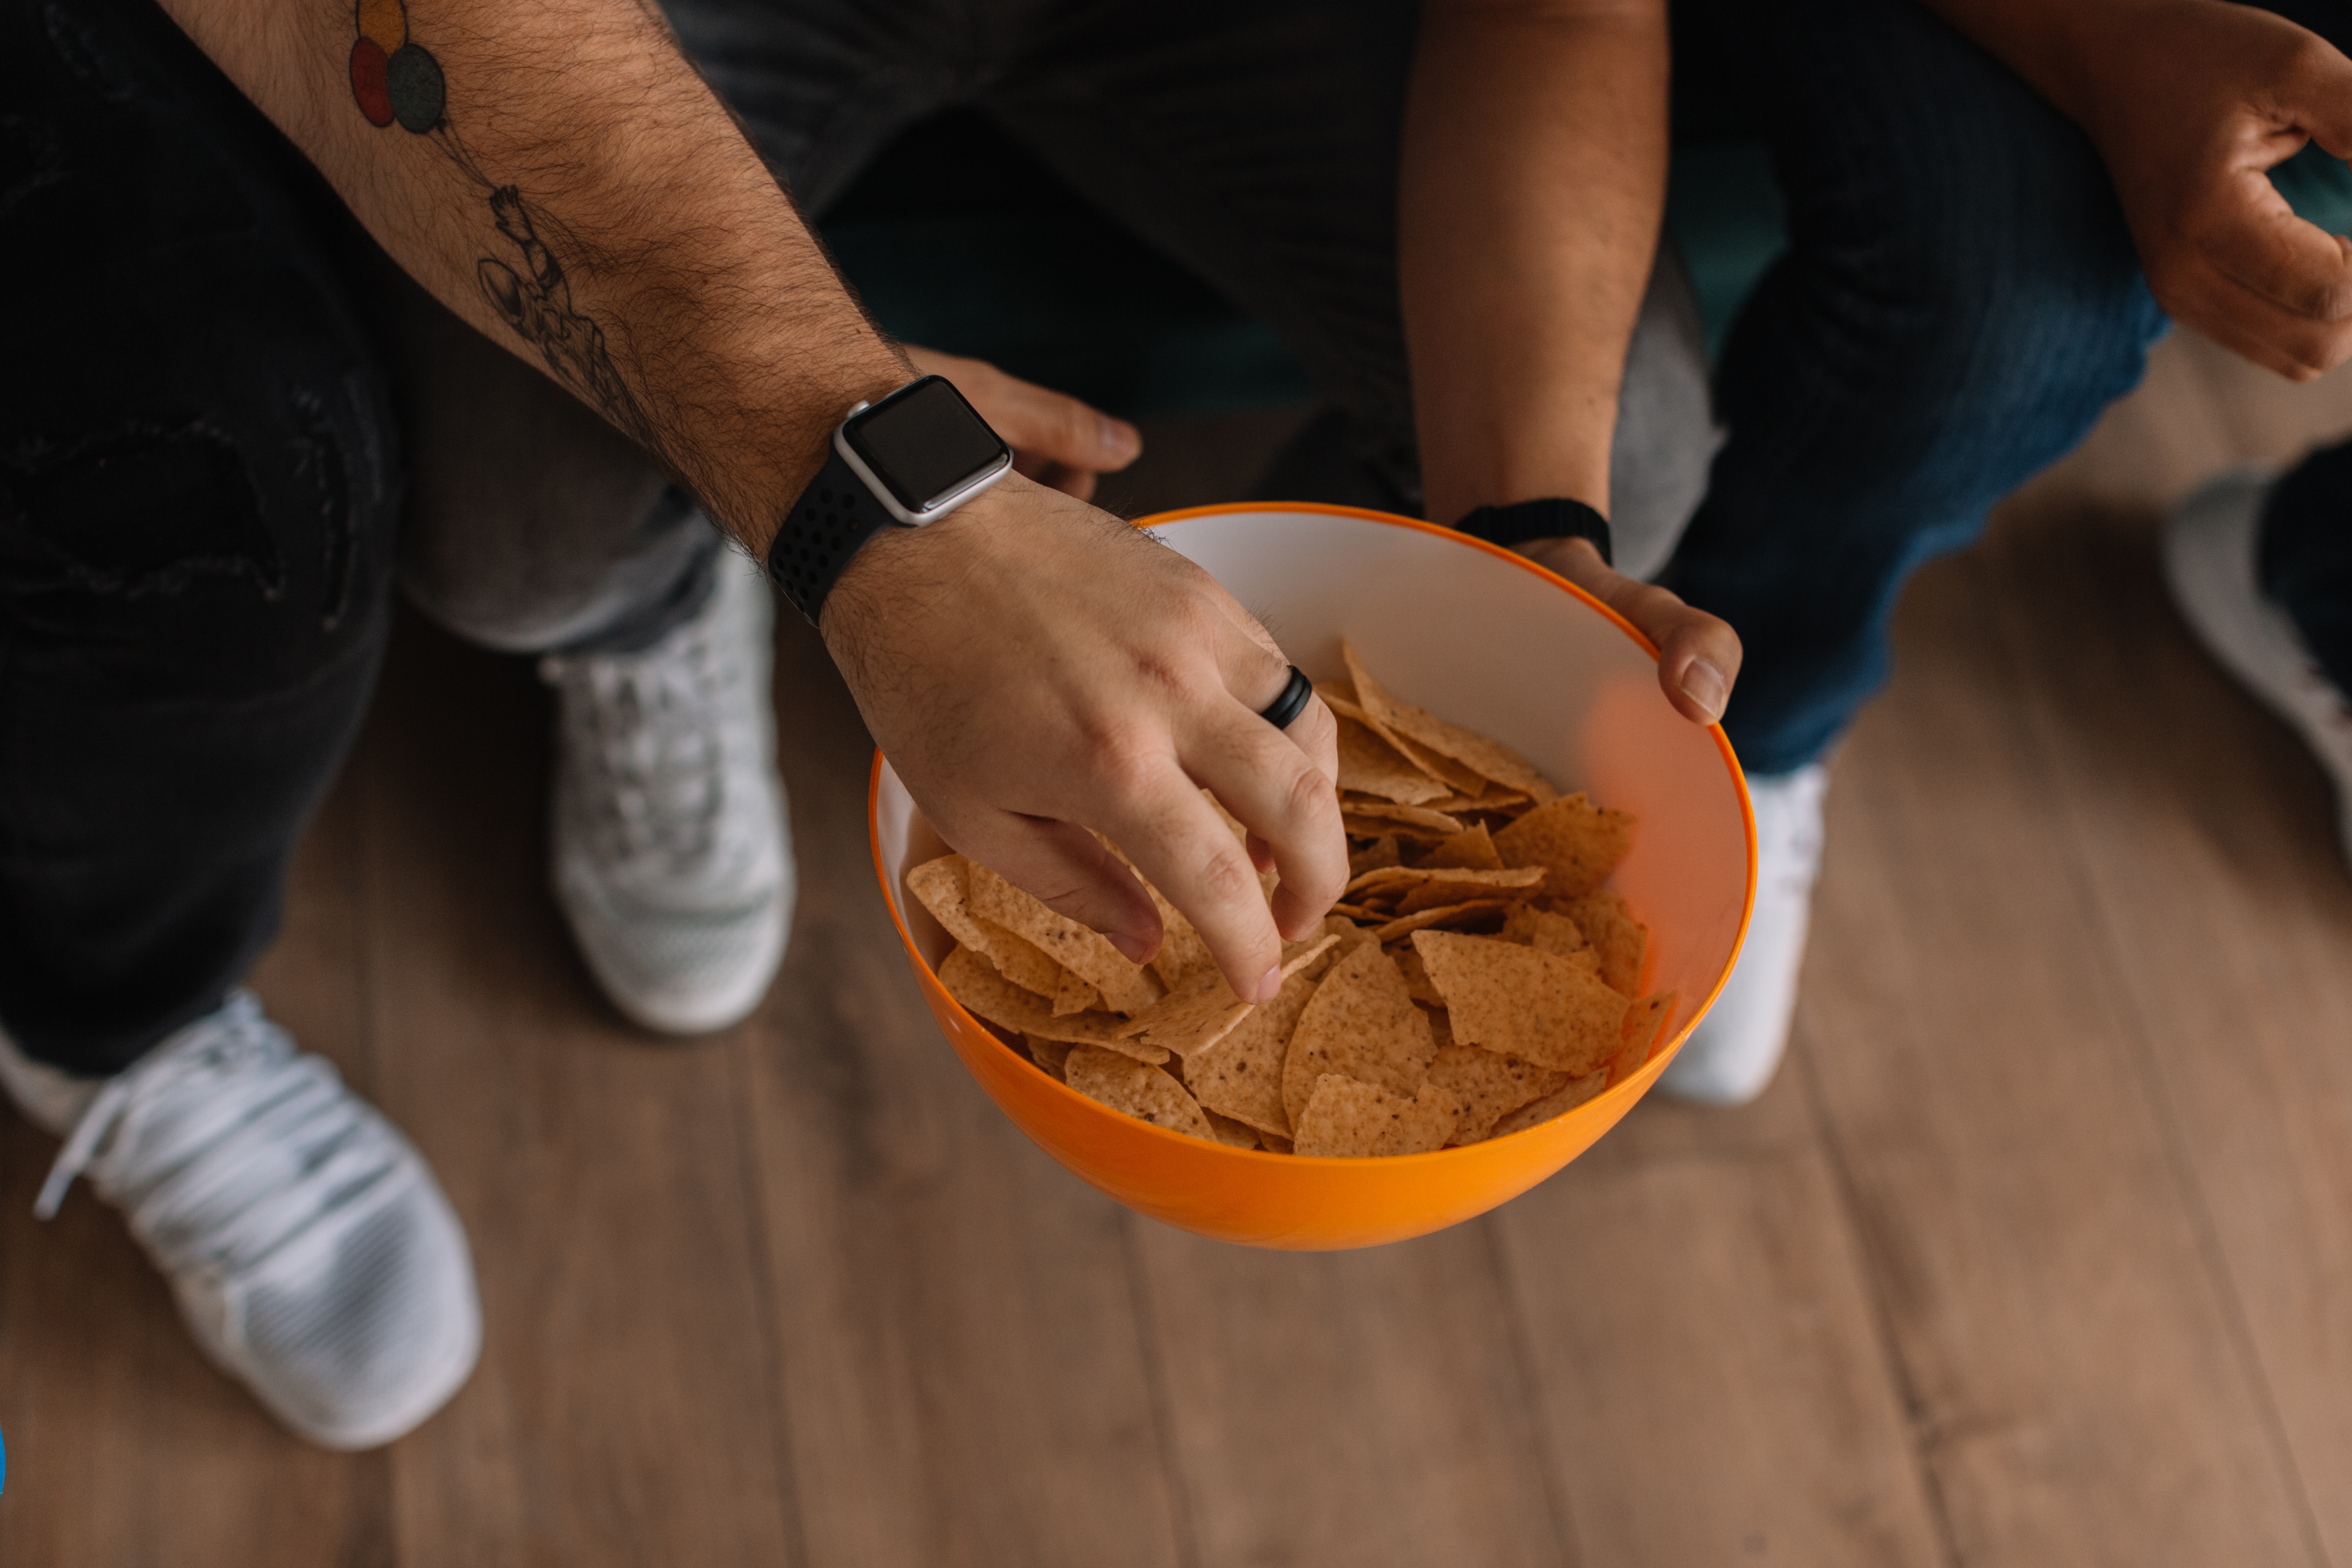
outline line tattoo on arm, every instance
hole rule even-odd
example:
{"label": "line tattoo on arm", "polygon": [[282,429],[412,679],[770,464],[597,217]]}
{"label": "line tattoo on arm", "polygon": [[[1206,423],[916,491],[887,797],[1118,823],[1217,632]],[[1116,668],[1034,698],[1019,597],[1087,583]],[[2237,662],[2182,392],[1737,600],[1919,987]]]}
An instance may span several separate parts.
{"label": "line tattoo on arm", "polygon": [[353,14],[358,35],[350,58],[351,87],[359,110],[379,130],[394,125],[431,142],[485,195],[498,233],[511,247],[509,254],[480,257],[477,264],[477,282],[492,310],[541,355],[551,375],[658,458],[666,450],[652,422],[614,363],[602,326],[575,307],[562,261],[540,231],[563,237],[561,223],[532,208],[516,185],[491,180],[454,130],[446,117],[446,83],[437,58],[409,37],[404,0],[355,0]]}

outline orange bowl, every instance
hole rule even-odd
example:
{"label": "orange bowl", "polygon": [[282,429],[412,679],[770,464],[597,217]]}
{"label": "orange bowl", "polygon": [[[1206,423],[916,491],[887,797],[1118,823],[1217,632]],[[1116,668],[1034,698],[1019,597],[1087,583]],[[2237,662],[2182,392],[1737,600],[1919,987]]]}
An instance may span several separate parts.
{"label": "orange bowl", "polygon": [[1561,786],[1638,816],[1633,848],[1612,881],[1652,930],[1645,990],[1675,989],[1680,999],[1666,1047],[1643,1068],[1567,1115],[1514,1134],[1432,1153],[1373,1159],[1301,1158],[1238,1149],[1183,1136],[1122,1115],[1049,1078],[951,999],[932,970],[951,945],[946,932],[902,889],[905,870],[947,851],[883,758],[875,759],[868,815],[877,871],[921,990],[957,1055],[991,1098],[1034,1142],[1084,1180],[1144,1215],[1223,1241],[1297,1250],[1359,1247],[1424,1235],[1490,1210],[1558,1172],[1616,1123],[1654,1081],[1731,973],[1753,900],[1756,837],[1743,775],[1720,729],[1694,727],[1673,710],[1657,687],[1654,647],[1596,599],[1523,558],[1447,530],[1386,514],[1321,506],[1251,504],[1165,513],[1139,523],[1209,571],[1266,624],[1303,670],[1318,679],[1344,675],[1338,639],[1351,637],[1371,669],[1400,697],[1510,743]]}

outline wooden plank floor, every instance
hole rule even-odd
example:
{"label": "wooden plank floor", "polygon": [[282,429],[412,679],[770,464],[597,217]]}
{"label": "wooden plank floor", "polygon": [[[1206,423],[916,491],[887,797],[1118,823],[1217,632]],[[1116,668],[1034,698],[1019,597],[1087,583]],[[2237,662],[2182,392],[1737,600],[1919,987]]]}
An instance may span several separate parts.
{"label": "wooden plank floor", "polygon": [[[2195,650],[2164,603],[2152,552],[2156,510],[2208,472],[2352,430],[2352,379],[2290,389],[2182,337],[2077,455],[2004,508],[1982,546],[1925,571],[1898,616],[1896,679],[1836,759],[1828,862],[1790,1068],[1757,1106],[1723,1113],[1649,1103],[1568,1173],[1481,1223],[1369,1254],[1296,1258],[1221,1247],[1141,1222],[1067,1177],[998,1118],[940,1045],[898,955],[866,858],[864,731],[811,636],[781,632],[778,695],[803,893],[786,973],[754,1020],[719,1040],[677,1047],[637,1037],[596,999],[541,886],[548,702],[529,671],[404,622],[367,735],[301,855],[286,934],[258,979],[274,1012],[385,1106],[431,1156],[473,1234],[489,1327],[482,1369],[444,1415],[385,1452],[330,1457],[289,1440],[198,1356],[117,1220],[80,1189],[49,1226],[27,1217],[53,1142],[0,1111],[0,1565],[1168,1565],[1187,1568],[1688,1564],[2352,1566],[2352,901],[2318,771]],[[1110,499],[1130,510],[1225,499],[1289,427],[1264,418],[1169,425]]]}

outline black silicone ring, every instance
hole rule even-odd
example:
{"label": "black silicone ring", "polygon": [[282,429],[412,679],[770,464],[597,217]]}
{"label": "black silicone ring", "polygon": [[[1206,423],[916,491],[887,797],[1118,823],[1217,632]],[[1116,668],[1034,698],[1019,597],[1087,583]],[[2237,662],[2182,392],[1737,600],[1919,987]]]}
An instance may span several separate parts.
{"label": "black silicone ring", "polygon": [[1313,695],[1312,682],[1294,666],[1290,668],[1288,682],[1277,699],[1261,712],[1261,717],[1278,729],[1285,729],[1302,713]]}

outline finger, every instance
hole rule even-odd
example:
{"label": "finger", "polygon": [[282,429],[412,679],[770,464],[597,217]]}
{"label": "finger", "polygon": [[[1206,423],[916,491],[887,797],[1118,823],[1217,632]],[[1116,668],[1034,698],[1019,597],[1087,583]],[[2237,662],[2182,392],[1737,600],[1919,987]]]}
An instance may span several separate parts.
{"label": "finger", "polygon": [[1244,1001],[1267,1001],[1279,987],[1280,938],[1247,853],[1197,786],[1170,755],[1142,787],[1120,792],[1102,826],[1156,889],[1193,923],[1234,993]]}
{"label": "finger", "polygon": [[2209,268],[2192,268],[2150,281],[2158,301],[2174,319],[2209,337],[2229,351],[2294,381],[2308,381],[2352,357],[2352,321],[2321,322],[2289,311]]}
{"label": "finger", "polygon": [[1630,578],[1608,566],[1590,542],[1577,539],[1533,541],[1520,551],[1589,591],[1635,626],[1659,648],[1659,683],[1669,702],[1688,720],[1704,724],[1717,721],[1725,710],[1745,654],[1737,633],[1718,617],[1691,606],[1667,590]]}
{"label": "finger", "polygon": [[989,867],[1059,913],[1100,932],[1131,962],[1144,963],[1157,952],[1164,932],[1157,910],[1131,870],[1084,828],[1075,824],[1005,812],[991,812],[982,820],[941,834],[957,851]]}
{"label": "finger", "polygon": [[[1292,743],[1299,748],[1324,778],[1333,781],[1336,794],[1338,731],[1336,719],[1319,698],[1316,696],[1284,731]],[[1276,869],[1276,860],[1273,845],[1253,833],[1246,843],[1253,860],[1261,871]],[[1307,932],[1284,925],[1277,909],[1277,923],[1287,940],[1297,940]],[[1319,921],[1328,906],[1315,911],[1313,919]]]}
{"label": "finger", "polygon": [[2233,170],[2206,210],[2191,216],[2187,228],[2197,251],[2219,274],[2294,316],[2325,323],[2352,319],[2352,243],[2296,216],[2260,166]]}
{"label": "finger", "polygon": [[1284,731],[1277,730],[1257,714],[1236,704],[1178,737],[1180,761],[1194,781],[1209,789],[1250,834],[1268,845],[1279,879],[1272,903],[1275,923],[1286,940],[1297,940],[1315,928],[1349,881],[1348,850],[1333,782]]}
{"label": "finger", "polygon": [[1016,449],[1088,474],[1123,469],[1141,453],[1141,437],[1133,426],[1097,410],[1082,401],[997,371],[991,395],[990,420],[999,434]]}

